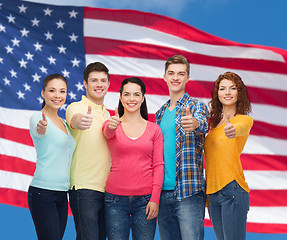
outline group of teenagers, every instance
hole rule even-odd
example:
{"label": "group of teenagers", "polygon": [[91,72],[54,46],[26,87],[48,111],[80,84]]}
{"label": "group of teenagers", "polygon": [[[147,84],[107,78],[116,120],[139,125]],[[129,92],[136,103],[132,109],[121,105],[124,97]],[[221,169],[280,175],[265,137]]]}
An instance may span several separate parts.
{"label": "group of teenagers", "polygon": [[[218,240],[246,240],[246,223],[249,206],[249,187],[245,180],[240,158],[254,120],[248,115],[251,111],[251,106],[245,85],[237,73],[229,72],[219,75],[214,83],[209,110],[205,104],[190,96],[186,91],[186,85],[190,77],[190,63],[183,55],[176,55],[167,59],[163,78],[169,90],[169,100],[155,113],[155,123],[148,120],[145,83],[139,78],[133,77],[122,80],[118,105],[111,117],[103,102],[110,84],[108,68],[101,62],[89,63],[84,72],[84,84],[86,92],[81,101],[71,103],[66,110],[66,122],[58,114],[58,110],[64,105],[67,94],[67,81],[61,74],[50,75],[45,78],[41,94],[44,100],[41,111],[35,112],[30,119],[30,132],[37,154],[36,170],[28,191],[28,203],[39,240],[62,240],[66,227],[69,201],[74,220],[77,240],[127,240],[131,229],[133,240],[152,240],[155,236],[157,221],[161,240],[204,240],[204,213],[207,207]],[[205,158],[205,172],[204,174],[203,151]]]}

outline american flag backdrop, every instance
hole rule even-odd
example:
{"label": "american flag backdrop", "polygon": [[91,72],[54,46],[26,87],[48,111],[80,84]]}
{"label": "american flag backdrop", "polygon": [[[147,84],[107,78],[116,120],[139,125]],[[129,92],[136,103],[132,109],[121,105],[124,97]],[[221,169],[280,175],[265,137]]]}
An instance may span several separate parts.
{"label": "american flag backdrop", "polygon": [[[219,74],[229,71],[237,72],[247,85],[253,108],[254,125],[242,156],[242,162],[246,178],[250,188],[251,205],[248,217],[248,231],[253,232],[278,233],[287,233],[287,68],[287,51],[280,49],[268,47],[242,44],[222,39],[201,31],[179,21],[163,16],[131,10],[119,10],[45,5],[13,0],[0,0],[0,203],[23,207],[27,207],[27,190],[35,170],[36,154],[28,130],[30,114],[41,108],[42,100],[40,94],[44,77],[55,72],[64,75],[68,81],[68,91],[67,102],[60,111],[60,115],[64,118],[65,108],[69,103],[80,100],[85,93],[83,83],[83,70],[89,62],[102,61],[110,70],[110,87],[104,103],[112,112],[118,103],[120,82],[125,78],[132,76],[140,77],[147,84],[147,101],[151,120],[153,121],[155,112],[168,98],[168,90],[163,79],[165,60],[172,55],[181,54],[187,57],[191,64],[190,80],[186,87],[191,96],[198,98],[207,104],[210,98],[214,82]],[[210,220],[206,219],[206,225],[211,226]]]}

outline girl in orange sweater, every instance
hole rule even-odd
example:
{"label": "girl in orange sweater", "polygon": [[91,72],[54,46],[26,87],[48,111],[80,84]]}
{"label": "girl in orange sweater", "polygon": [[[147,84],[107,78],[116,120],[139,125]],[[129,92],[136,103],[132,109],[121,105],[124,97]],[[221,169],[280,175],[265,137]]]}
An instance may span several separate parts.
{"label": "girl in orange sweater", "polygon": [[240,159],[241,153],[249,136],[249,132],[253,123],[253,119],[246,115],[251,112],[251,105],[246,88],[240,77],[236,74],[231,72],[226,72],[218,77],[215,82],[210,105],[210,123],[211,129],[206,137],[204,146],[206,166],[206,193],[209,197],[210,214],[216,236],[218,240],[242,240],[246,239],[246,221],[250,203],[249,196],[250,189],[246,183]]}

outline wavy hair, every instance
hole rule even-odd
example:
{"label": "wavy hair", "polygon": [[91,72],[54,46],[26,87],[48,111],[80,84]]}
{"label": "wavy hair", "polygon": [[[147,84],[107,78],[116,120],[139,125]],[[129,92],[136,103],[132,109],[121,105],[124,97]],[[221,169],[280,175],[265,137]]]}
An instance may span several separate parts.
{"label": "wavy hair", "polygon": [[211,101],[209,102],[210,110],[210,122],[211,128],[212,128],[216,127],[219,123],[222,117],[222,103],[219,101],[218,96],[219,85],[222,80],[225,79],[232,81],[236,86],[238,93],[237,101],[236,106],[236,114],[240,114],[247,115],[252,112],[250,111],[252,110],[251,105],[246,86],[244,84],[240,76],[235,73],[231,72],[226,72],[223,74],[219,75],[217,79],[214,84]]}

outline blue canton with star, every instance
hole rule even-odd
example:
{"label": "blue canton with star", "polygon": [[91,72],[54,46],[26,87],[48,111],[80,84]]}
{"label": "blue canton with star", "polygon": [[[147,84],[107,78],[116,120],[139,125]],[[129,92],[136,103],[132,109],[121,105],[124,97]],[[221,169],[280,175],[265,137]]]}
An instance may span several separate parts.
{"label": "blue canton with star", "polygon": [[32,3],[14,0],[4,1],[0,1],[0,39],[1,43],[0,48],[0,107],[19,109],[36,110],[40,110],[43,100],[41,96],[41,92],[44,78],[48,75],[56,73],[62,74],[67,80],[68,84],[67,99],[65,104],[59,111],[60,116],[64,117],[66,106],[72,102],[80,100],[85,91],[83,84],[83,72],[85,68],[85,54],[83,34],[83,7],[57,6]]}

